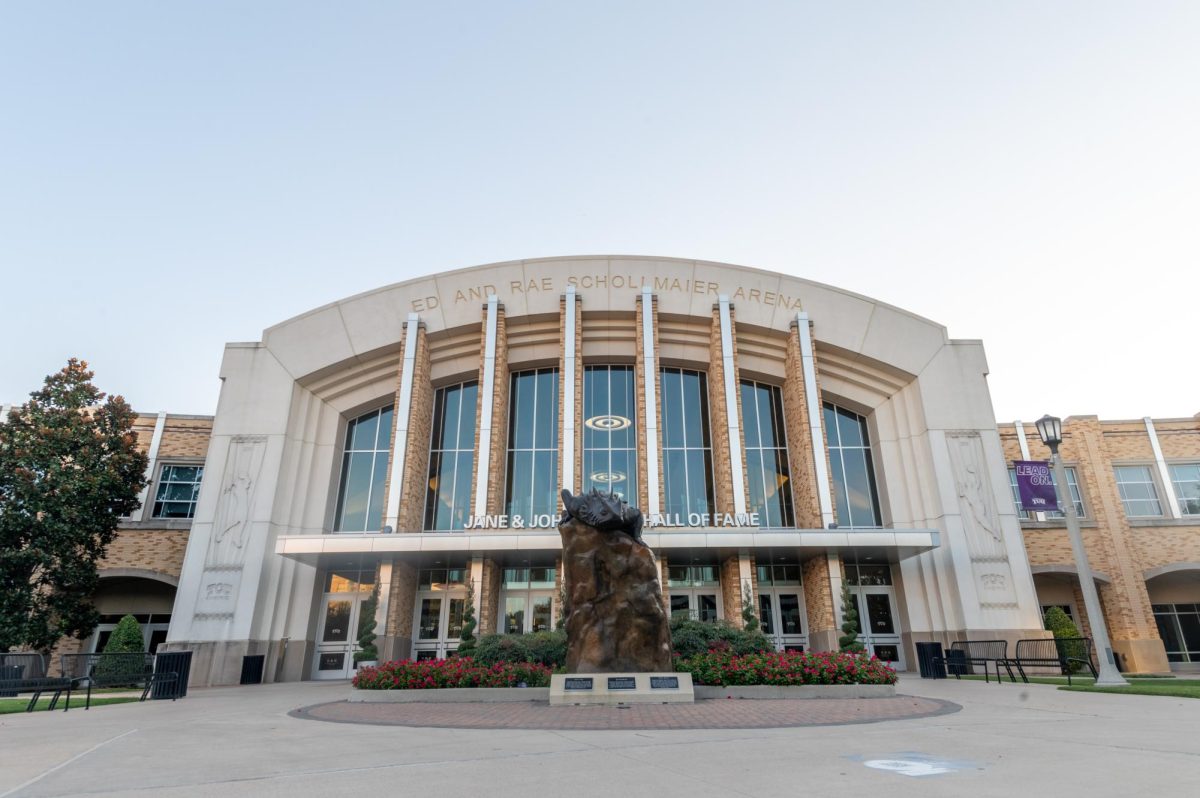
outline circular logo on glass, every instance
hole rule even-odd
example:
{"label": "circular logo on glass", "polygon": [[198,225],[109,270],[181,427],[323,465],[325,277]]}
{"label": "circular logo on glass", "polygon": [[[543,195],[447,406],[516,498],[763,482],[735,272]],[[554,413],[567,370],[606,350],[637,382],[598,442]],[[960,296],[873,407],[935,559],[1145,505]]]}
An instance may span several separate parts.
{"label": "circular logo on glass", "polygon": [[591,473],[590,478],[593,482],[605,484],[611,484],[625,481],[626,477],[623,473],[617,472],[602,472]]}
{"label": "circular logo on glass", "polygon": [[585,425],[593,429],[601,431],[615,431],[625,429],[631,426],[632,422],[629,418],[616,415],[600,415],[589,418],[585,421]]}

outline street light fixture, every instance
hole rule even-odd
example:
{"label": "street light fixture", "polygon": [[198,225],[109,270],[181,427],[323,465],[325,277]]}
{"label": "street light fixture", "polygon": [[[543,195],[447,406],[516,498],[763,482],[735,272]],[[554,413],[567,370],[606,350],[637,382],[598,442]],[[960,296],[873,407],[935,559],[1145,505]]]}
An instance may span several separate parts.
{"label": "street light fixture", "polygon": [[1096,685],[1111,686],[1128,684],[1116,668],[1106,626],[1088,559],[1084,546],[1073,497],[1069,495],[1069,486],[1058,450],[1062,440],[1062,421],[1057,417],[1046,415],[1036,422],[1036,427],[1043,443],[1050,449],[1056,490],[1068,490],[1065,501],[1060,497],[1060,504],[1064,512],[1086,610],[1098,652],[1099,667]]}

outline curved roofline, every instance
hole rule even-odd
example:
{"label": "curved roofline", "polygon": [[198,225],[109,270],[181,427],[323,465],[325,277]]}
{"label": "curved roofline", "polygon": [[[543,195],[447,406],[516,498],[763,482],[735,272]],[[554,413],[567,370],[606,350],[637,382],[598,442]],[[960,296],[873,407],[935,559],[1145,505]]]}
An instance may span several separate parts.
{"label": "curved roofline", "polygon": [[787,273],[727,262],[668,256],[608,253],[602,254],[553,256],[492,262],[428,273],[406,280],[399,281],[340,298],[283,320],[264,329],[264,334],[294,322],[357,299],[416,284],[434,277],[447,277],[505,266],[571,261],[620,260],[624,259],[696,265],[700,264],[731,269],[774,277],[783,276],[803,283],[834,292],[900,313],[922,323],[945,330],[945,326],[931,319],[875,298],[825,283]]}

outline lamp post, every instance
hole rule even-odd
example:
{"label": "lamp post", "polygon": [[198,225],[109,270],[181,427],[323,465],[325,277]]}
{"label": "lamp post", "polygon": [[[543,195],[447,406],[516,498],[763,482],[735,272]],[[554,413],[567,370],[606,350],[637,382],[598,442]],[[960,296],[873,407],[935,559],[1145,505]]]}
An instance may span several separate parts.
{"label": "lamp post", "polygon": [[1078,518],[1058,449],[1062,439],[1062,420],[1046,414],[1035,424],[1042,442],[1050,449],[1056,488],[1067,492],[1066,501],[1060,500],[1064,512],[1086,610],[1094,640],[1099,652],[1099,665],[1096,685],[1113,686],[1128,684],[1116,668],[1106,627],[1092,573],[1084,546]]}

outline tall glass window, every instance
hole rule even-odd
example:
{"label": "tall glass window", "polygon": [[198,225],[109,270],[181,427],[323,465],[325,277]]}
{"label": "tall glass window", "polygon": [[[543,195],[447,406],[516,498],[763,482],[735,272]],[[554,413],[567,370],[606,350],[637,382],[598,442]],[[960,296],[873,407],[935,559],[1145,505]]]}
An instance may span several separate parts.
{"label": "tall glass window", "polygon": [[[1082,499],[1075,467],[1066,467],[1069,491],[1079,518],[1085,518],[1084,505]],[[1022,511],[1020,503],[1020,497],[1015,468],[1010,467],[1008,471],[1010,484],[1010,488],[1019,517],[1030,519],[1037,518],[1034,511]],[[1060,519],[1065,517],[1065,513],[1059,510],[1045,511],[1045,518],[1050,519]],[[1050,474],[1055,486],[1056,494],[1061,498],[1061,493],[1053,468]]]}
{"label": "tall glass window", "polygon": [[557,485],[558,449],[558,369],[540,369],[512,374],[511,380],[506,508],[511,523],[517,526],[531,526],[536,517],[556,514],[559,505]]}
{"label": "tall glass window", "polygon": [[473,467],[478,386],[475,381],[438,389],[435,394],[424,527],[428,530],[462,530],[470,513],[471,484]]}
{"label": "tall glass window", "polygon": [[838,525],[852,527],[873,527],[882,524],[866,418],[848,410],[824,402],[823,414],[837,505]]}
{"label": "tall glass window", "polygon": [[335,531],[354,532],[381,531],[386,477],[392,432],[393,408],[389,406],[352,419],[347,426],[334,527]]}
{"label": "tall glass window", "polygon": [[749,512],[758,514],[761,527],[791,527],[795,524],[788,465],[781,390],[775,386],[749,381],[741,381],[741,400],[746,450],[746,467],[749,495]]}
{"label": "tall glass window", "polygon": [[661,408],[663,424],[663,477],[665,496],[664,513],[686,516],[691,513],[712,514],[715,510],[707,383],[704,372],[665,368],[661,372]]}
{"label": "tall glass window", "polygon": [[1173,485],[1182,515],[1187,516],[1200,515],[1200,463],[1189,463],[1185,464],[1174,464],[1169,467]]}
{"label": "tall glass window", "polygon": [[636,415],[633,368],[626,366],[589,366],[584,371],[583,486],[585,491],[594,489],[618,494],[629,503],[637,503]]}

